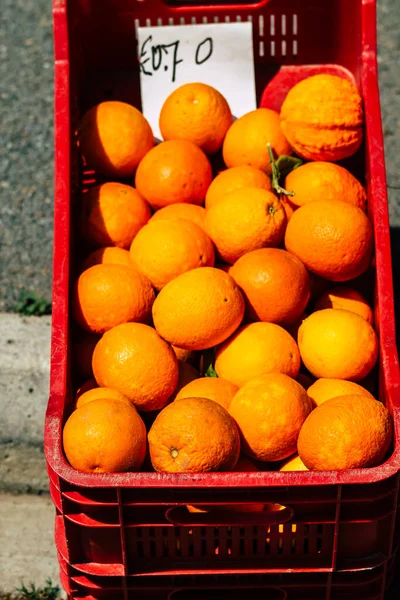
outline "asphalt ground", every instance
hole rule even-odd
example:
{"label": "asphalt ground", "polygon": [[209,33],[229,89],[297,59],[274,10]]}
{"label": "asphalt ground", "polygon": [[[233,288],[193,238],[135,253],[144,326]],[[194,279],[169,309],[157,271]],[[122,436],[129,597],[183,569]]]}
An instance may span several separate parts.
{"label": "asphalt ground", "polygon": [[[1,225],[0,268],[1,297],[0,311],[13,311],[21,291],[32,292],[49,299],[51,295],[52,235],[53,217],[53,89],[51,0],[3,0],[0,15],[0,111],[1,115],[0,134],[1,141],[0,160],[0,221]],[[378,0],[379,28],[379,60],[383,123],[385,138],[391,221],[394,229],[397,274],[400,261],[400,119],[400,0]]]}

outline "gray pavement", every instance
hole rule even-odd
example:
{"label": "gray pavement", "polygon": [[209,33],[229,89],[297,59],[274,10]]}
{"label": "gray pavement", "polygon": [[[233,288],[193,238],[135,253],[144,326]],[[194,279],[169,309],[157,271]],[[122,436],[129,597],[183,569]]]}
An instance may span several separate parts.
{"label": "gray pavement", "polygon": [[[1,114],[0,137],[2,141],[0,153],[0,218],[3,238],[0,250],[0,280],[3,293],[0,302],[0,310],[12,311],[20,292],[24,290],[50,298],[51,293],[53,160],[52,155],[52,105],[53,97],[51,0],[3,0],[1,14],[0,62]],[[399,65],[400,33],[400,0],[378,0],[379,22],[379,58],[383,121],[384,125],[391,217],[393,226],[400,227],[400,73]],[[395,231],[396,247],[400,256],[399,234]]]}

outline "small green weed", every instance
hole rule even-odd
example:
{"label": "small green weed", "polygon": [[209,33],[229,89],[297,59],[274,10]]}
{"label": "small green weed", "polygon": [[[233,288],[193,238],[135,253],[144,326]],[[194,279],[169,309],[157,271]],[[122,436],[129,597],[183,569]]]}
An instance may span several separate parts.
{"label": "small green weed", "polygon": [[49,578],[43,588],[36,588],[36,586],[32,584],[28,587],[23,586],[15,591],[14,593],[4,593],[0,592],[0,600],[58,600],[61,598],[59,586],[53,586],[52,582]]}
{"label": "small green weed", "polygon": [[18,302],[15,308],[16,312],[21,314],[25,316],[40,316],[47,315],[51,314],[51,303],[46,300],[45,298],[39,297],[36,294],[28,292],[24,292],[20,294]]}

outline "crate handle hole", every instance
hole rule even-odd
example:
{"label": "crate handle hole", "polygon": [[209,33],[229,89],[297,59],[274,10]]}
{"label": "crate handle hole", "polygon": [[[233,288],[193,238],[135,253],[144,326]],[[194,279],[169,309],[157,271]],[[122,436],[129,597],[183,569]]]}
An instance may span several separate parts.
{"label": "crate handle hole", "polygon": [[294,512],[292,508],[276,503],[241,503],[232,505],[221,504],[207,505],[204,504],[192,506],[188,506],[184,505],[171,508],[166,511],[166,519],[176,526],[186,525],[197,526],[195,525],[208,526],[239,525],[241,526],[252,525],[261,525],[282,524],[292,520],[294,516]]}

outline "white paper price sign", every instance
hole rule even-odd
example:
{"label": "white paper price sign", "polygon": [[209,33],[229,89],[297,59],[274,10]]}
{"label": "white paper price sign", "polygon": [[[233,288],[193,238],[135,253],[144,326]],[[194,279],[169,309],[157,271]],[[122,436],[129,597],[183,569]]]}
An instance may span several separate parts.
{"label": "white paper price sign", "polygon": [[156,137],[161,138],[158,122],[160,111],[165,100],[176,88],[186,83],[199,82],[213,86],[226,97],[235,118],[256,108],[256,102],[252,30],[252,25],[249,21],[239,23],[227,23],[157,27],[144,27],[138,29],[138,55],[140,66],[141,91],[143,112],[152,127]]}

